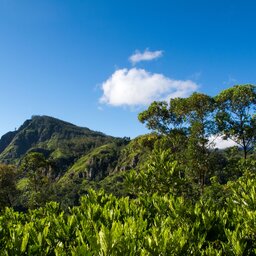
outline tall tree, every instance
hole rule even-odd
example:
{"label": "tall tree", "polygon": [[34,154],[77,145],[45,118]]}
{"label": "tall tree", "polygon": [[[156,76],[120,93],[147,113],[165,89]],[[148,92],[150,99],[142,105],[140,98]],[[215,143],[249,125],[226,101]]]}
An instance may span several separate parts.
{"label": "tall tree", "polygon": [[26,155],[21,162],[20,169],[22,173],[26,173],[26,177],[29,179],[28,186],[28,197],[29,195],[28,206],[31,208],[39,206],[43,204],[47,201],[51,194],[51,175],[52,167],[48,161],[45,158],[43,154],[36,152],[31,152]]}
{"label": "tall tree", "polygon": [[[177,149],[179,152],[176,157],[180,157],[182,151],[182,160],[176,158],[177,161],[183,161],[184,166],[190,166],[190,170],[191,174],[203,190],[206,174],[208,172],[209,168],[207,160],[209,151],[209,138],[215,131],[214,112],[215,114],[215,102],[213,98],[207,95],[200,93],[195,93],[187,98],[177,98],[171,99],[169,104],[166,102],[153,102],[147,110],[139,114],[139,119],[142,123],[146,123],[147,127],[160,133],[172,137],[172,141],[176,143],[172,145],[172,155]],[[184,157],[184,152],[186,152],[186,157]]]}
{"label": "tall tree", "polygon": [[209,140],[212,135],[216,132],[214,119],[215,107],[215,102],[213,98],[207,95],[200,93],[193,93],[191,96],[183,100],[184,101],[183,105],[185,105],[181,114],[184,115],[188,125],[189,132],[187,152],[188,166],[188,173],[199,185],[202,193],[205,185],[207,174],[208,176],[211,169],[209,161],[209,155],[211,151],[209,149],[211,144]]}
{"label": "tall tree", "polygon": [[16,169],[14,166],[1,164],[0,165],[0,208],[2,208],[6,206],[10,207],[13,206],[14,201],[17,196],[18,193],[16,187]]}
{"label": "tall tree", "polygon": [[244,85],[237,85],[223,91],[215,98],[218,105],[218,112],[216,116],[216,120],[218,128],[220,134],[224,135],[224,139],[231,139],[243,148],[244,158],[246,159],[249,152],[253,149],[256,137],[256,118],[255,114],[256,106],[256,86],[249,84]]}

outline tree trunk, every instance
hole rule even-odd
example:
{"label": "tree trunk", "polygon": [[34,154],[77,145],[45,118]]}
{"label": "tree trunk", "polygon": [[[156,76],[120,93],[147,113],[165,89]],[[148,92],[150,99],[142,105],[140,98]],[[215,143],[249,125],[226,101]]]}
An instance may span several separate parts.
{"label": "tree trunk", "polygon": [[243,147],[244,155],[244,159],[248,158],[247,157],[247,148],[244,137],[243,138]]}
{"label": "tree trunk", "polygon": [[247,150],[245,146],[243,150],[244,150],[244,159],[248,158],[247,157]]}

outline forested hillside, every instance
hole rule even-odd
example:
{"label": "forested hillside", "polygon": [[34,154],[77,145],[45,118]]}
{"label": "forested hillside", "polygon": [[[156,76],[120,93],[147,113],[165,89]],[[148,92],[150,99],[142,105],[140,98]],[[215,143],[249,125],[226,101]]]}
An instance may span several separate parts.
{"label": "forested hillside", "polygon": [[[194,93],[186,98],[175,98],[168,101],[154,102],[138,116],[139,121],[146,125],[151,133],[140,136],[132,140],[128,138],[116,138],[46,116],[34,116],[31,120],[27,120],[17,131],[7,133],[0,140],[0,187],[0,207],[2,211],[0,218],[0,250],[3,255],[256,255],[256,227],[255,223],[256,209],[256,194],[255,190],[256,158],[255,152],[256,132],[256,86],[247,84],[234,86],[221,92],[214,97],[201,93]],[[234,141],[237,145],[230,148],[219,149],[215,143],[218,137]]]}
{"label": "forested hillside", "polygon": [[33,151],[42,153],[46,156],[57,161],[70,163],[76,158],[96,147],[113,141],[115,139],[100,132],[91,131],[90,129],[86,128],[78,127],[74,125],[57,119],[52,117],[44,116],[34,116],[30,119],[25,121],[17,131],[6,133],[8,134],[3,135],[0,141],[0,161],[6,163],[14,164],[19,162],[25,154]]}

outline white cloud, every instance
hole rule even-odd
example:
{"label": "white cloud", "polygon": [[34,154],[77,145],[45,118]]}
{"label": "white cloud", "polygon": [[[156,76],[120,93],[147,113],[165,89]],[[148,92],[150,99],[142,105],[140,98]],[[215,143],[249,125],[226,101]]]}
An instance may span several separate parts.
{"label": "white cloud", "polygon": [[179,97],[186,97],[198,88],[197,84],[190,80],[182,81],[184,80],[176,80],[168,78],[161,74],[153,74],[143,69],[131,68],[133,69],[120,69],[115,71],[110,78],[105,81],[102,85],[103,94],[101,98],[100,97],[100,102],[114,106],[137,106],[148,105],[155,100],[166,100],[170,98]]}
{"label": "white cloud", "polygon": [[231,147],[239,145],[230,139],[225,140],[221,137],[223,136],[219,136],[216,138],[213,136],[209,138],[209,142],[214,142],[214,148],[224,149],[230,147]]}
{"label": "white cloud", "polygon": [[156,51],[150,51],[146,49],[142,54],[140,51],[136,51],[134,54],[129,57],[129,59],[132,63],[133,65],[139,62],[144,61],[148,61],[159,58],[160,57],[163,55],[163,51],[160,50]]}

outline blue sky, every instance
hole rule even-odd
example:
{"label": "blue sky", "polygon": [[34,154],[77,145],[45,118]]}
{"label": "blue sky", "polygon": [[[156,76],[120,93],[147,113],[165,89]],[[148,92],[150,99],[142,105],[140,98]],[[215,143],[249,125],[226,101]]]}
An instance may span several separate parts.
{"label": "blue sky", "polygon": [[[165,0],[144,1],[96,0],[36,0],[0,0],[0,136],[9,131],[19,127],[24,121],[34,115],[48,115],[115,136],[127,136],[134,137],[147,131],[137,120],[137,114],[148,106],[151,100],[165,99],[175,95],[185,96],[195,90],[214,95],[233,84],[256,83],[256,1],[217,0],[213,1]],[[131,61],[132,55],[135,61]]]}

